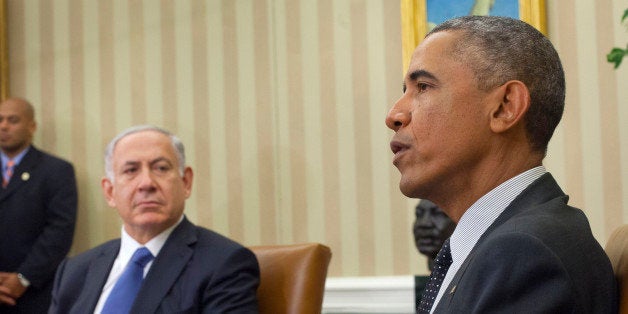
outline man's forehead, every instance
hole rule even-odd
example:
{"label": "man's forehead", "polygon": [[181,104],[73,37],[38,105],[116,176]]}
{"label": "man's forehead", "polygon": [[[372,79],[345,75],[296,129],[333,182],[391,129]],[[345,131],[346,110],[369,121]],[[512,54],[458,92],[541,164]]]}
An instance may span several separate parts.
{"label": "man's forehead", "polygon": [[164,134],[157,131],[151,130],[144,130],[129,134],[119,139],[115,145],[115,149],[119,147],[124,146],[124,147],[129,146],[132,148],[148,144],[153,145],[170,144],[170,140],[168,136]]}
{"label": "man's forehead", "polygon": [[120,139],[116,144],[113,151],[113,155],[114,159],[118,159],[124,157],[124,159],[136,159],[141,157],[143,159],[151,159],[164,158],[168,160],[175,158],[175,153],[174,148],[171,144],[169,137],[159,132],[153,131],[141,131],[136,133],[130,134]]}
{"label": "man's forehead", "polygon": [[16,116],[20,117],[23,116],[27,117],[26,111],[25,109],[18,106],[4,105],[0,107],[0,115],[7,116]]}
{"label": "man's forehead", "polygon": [[461,43],[467,42],[466,33],[460,30],[446,30],[430,34],[428,37],[424,38],[421,42],[415,49],[412,56],[412,60],[420,56],[431,56],[439,58],[448,57],[452,57],[452,54],[459,48]]}
{"label": "man's forehead", "polygon": [[412,81],[419,77],[425,77],[436,80],[446,72],[450,72],[456,69],[472,70],[464,60],[467,60],[466,56],[459,55],[455,55],[456,43],[460,38],[461,34],[456,32],[442,31],[433,34],[426,38],[415,50],[411,59],[405,80]]}

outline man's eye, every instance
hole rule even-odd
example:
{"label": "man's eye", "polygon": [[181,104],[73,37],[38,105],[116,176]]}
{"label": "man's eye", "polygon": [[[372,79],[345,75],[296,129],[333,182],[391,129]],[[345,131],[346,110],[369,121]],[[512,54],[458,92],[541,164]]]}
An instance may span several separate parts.
{"label": "man's eye", "polygon": [[126,174],[131,174],[135,172],[137,168],[125,168],[124,170],[123,168],[123,173]]}
{"label": "man's eye", "polygon": [[419,92],[423,92],[427,90],[429,87],[429,85],[425,83],[418,83],[417,86],[417,88]]}
{"label": "man's eye", "polygon": [[155,168],[156,171],[161,172],[167,172],[169,171],[171,167],[167,165],[156,165]]}

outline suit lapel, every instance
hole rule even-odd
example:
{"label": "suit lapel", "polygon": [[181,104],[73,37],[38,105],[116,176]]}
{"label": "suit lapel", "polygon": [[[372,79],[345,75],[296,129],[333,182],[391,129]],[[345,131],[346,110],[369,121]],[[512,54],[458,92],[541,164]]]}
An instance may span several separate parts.
{"label": "suit lapel", "polygon": [[455,275],[441,298],[434,313],[445,313],[449,312],[448,308],[455,294],[458,284],[462,279],[468,267],[475,258],[476,249],[482,242],[487,237],[496,229],[515,215],[536,205],[544,203],[558,197],[564,197],[567,204],[568,198],[561,189],[550,173],[546,173],[531,184],[519,195],[514,199],[483,234],[477,242]]}
{"label": "suit lapel", "polygon": [[31,145],[29,150],[20,162],[14,169],[13,175],[6,188],[0,188],[0,190],[4,190],[0,194],[0,202],[10,195],[20,187],[24,185],[25,182],[31,179],[32,171],[39,163],[39,161],[41,158],[41,152]]}
{"label": "suit lapel", "polygon": [[456,292],[458,284],[465,273],[468,267],[475,256],[475,250],[472,250],[467,257],[464,262],[461,266],[444,292],[434,312],[435,313],[449,313],[448,309],[451,302]]}
{"label": "suit lapel", "polygon": [[83,289],[73,308],[73,312],[80,313],[93,312],[98,302],[104,286],[109,275],[111,269],[120,249],[120,240],[113,242],[111,245],[103,249],[101,255],[92,262],[86,275],[85,282],[82,288]]}
{"label": "suit lapel", "polygon": [[150,313],[156,312],[161,302],[184,270],[186,265],[193,254],[193,250],[190,246],[198,240],[195,234],[195,226],[190,223],[185,217],[180,225],[175,229],[166,242],[151,267],[138,293],[131,312],[140,311]]}

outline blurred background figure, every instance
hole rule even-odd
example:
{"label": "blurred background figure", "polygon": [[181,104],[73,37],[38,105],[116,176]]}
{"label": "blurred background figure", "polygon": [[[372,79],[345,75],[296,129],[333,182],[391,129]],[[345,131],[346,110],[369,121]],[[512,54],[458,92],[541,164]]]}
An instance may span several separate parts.
{"label": "blurred background figure", "polygon": [[456,225],[437,205],[426,199],[422,199],[417,205],[415,209],[415,213],[416,219],[414,223],[413,229],[415,244],[419,252],[427,257],[429,270],[433,270],[434,261],[445,240],[450,237]]}
{"label": "blurred background figure", "polygon": [[21,313],[45,313],[49,307],[53,280],[57,267],[71,248],[75,227],[78,198],[74,166],[68,162],[38,149],[32,143],[36,127],[34,108],[27,100],[19,98],[10,98],[0,102],[0,172],[2,176],[2,185],[0,189],[0,314]]}

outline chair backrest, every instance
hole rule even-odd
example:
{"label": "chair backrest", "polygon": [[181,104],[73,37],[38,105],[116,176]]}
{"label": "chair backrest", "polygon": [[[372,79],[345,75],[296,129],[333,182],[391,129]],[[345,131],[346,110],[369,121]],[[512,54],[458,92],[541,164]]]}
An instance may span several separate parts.
{"label": "chair backrest", "polygon": [[260,285],[257,293],[259,304],[259,312],[276,314],[289,313],[305,314],[310,313],[321,313],[327,269],[331,258],[331,250],[326,246],[316,243],[308,243],[306,244],[262,246],[249,247],[258,259],[260,269]]}
{"label": "chair backrest", "polygon": [[617,280],[619,292],[619,313],[628,314],[628,225],[623,225],[614,230],[609,239],[605,248],[605,250],[612,264],[614,273]]}

